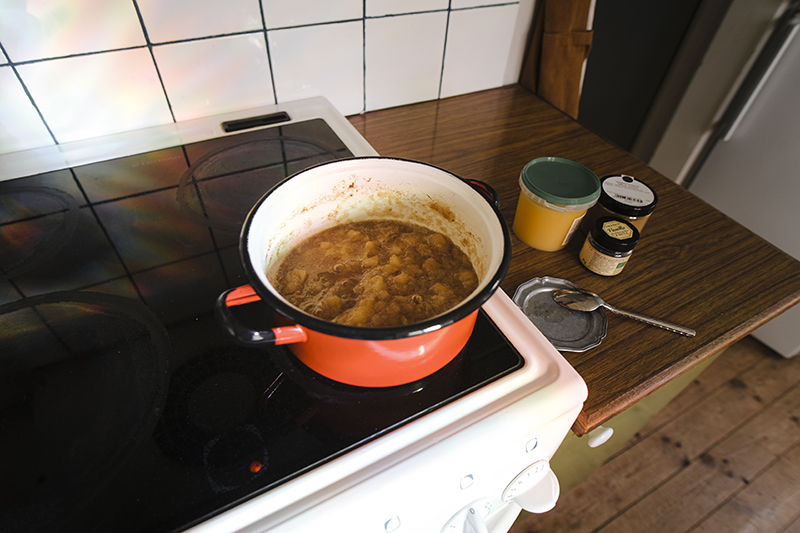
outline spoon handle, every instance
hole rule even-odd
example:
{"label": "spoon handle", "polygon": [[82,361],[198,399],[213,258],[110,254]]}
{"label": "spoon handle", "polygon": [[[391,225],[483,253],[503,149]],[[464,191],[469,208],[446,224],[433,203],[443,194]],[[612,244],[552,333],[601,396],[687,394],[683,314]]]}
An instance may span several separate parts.
{"label": "spoon handle", "polygon": [[692,337],[696,335],[695,330],[655,318],[650,317],[637,313],[616,308],[608,304],[604,304],[605,307],[615,313],[656,326],[687,336]]}

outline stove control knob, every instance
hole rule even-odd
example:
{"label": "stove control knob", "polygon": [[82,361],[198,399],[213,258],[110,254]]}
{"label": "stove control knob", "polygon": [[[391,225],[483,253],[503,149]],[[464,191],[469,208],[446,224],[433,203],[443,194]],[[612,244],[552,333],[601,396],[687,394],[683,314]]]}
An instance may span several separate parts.
{"label": "stove control knob", "polygon": [[552,509],[557,502],[560,492],[560,488],[557,478],[551,469],[547,460],[539,460],[531,465],[514,478],[504,491],[502,495],[502,500],[507,503],[513,501],[528,512],[535,513],[543,513]]}
{"label": "stove control knob", "polygon": [[441,533],[489,533],[485,523],[485,519],[491,511],[492,507],[491,501],[487,498],[482,498],[471,503],[463,508],[450,519],[441,531]]}
{"label": "stove control knob", "polygon": [[399,529],[401,523],[399,517],[395,516],[384,523],[384,529],[387,533],[391,533]]}

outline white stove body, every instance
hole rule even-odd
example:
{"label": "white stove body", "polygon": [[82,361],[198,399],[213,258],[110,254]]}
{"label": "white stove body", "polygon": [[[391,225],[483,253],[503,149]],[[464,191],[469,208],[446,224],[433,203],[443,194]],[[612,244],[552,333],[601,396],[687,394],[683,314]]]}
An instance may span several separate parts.
{"label": "white stove body", "polygon": [[[523,506],[531,512],[545,512],[554,506],[559,494],[558,482],[548,463],[574,423],[588,394],[584,381],[556,349],[545,338],[501,289],[482,307],[524,358],[525,366],[386,435],[190,529],[192,533],[231,532],[261,532],[288,533],[328,531],[422,533],[507,532]],[[225,136],[220,123],[284,111],[292,118],[287,123],[323,118],[355,156],[378,155],[352,125],[323,97],[293,102],[43,148],[0,155],[0,181]]]}
{"label": "white stove body", "polygon": [[[226,531],[287,533],[325,531],[422,533],[507,532],[523,506],[531,512],[545,512],[554,506],[559,493],[558,482],[547,464],[576,420],[587,394],[584,381],[501,289],[482,307],[495,323],[501,323],[505,334],[526,360],[524,367],[383,437],[190,530],[194,533]],[[479,523],[468,524],[472,509]]]}
{"label": "white stove body", "polygon": [[[557,480],[547,464],[576,420],[588,392],[582,379],[501,289],[482,307],[495,323],[503,324],[504,333],[526,360],[524,367],[385,436],[190,530],[194,533],[230,531],[287,533],[328,531],[422,533],[507,532],[523,506],[531,512],[546,512],[555,505],[559,492]],[[477,524],[468,524],[468,518],[477,518]]]}
{"label": "white stove body", "polygon": [[[121,157],[228,136],[232,136],[259,128],[257,127],[229,133],[223,130],[222,123],[285,112],[291,119],[280,124],[287,124],[319,118],[324,119],[351,152],[357,156],[379,155],[375,151],[341,113],[337,111],[329,101],[322,96],[275,105],[267,106],[121,133],[0,155],[0,181],[20,177],[98,162]],[[263,128],[268,128],[274,125],[267,125]]]}

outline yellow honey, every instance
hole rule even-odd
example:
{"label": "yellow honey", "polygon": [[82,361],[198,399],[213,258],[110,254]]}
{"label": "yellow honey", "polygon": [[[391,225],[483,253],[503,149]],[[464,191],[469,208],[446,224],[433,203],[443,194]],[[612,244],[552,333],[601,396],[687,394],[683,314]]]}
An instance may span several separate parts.
{"label": "yellow honey", "polygon": [[531,161],[524,167],[520,177],[520,194],[513,226],[513,230],[517,237],[530,246],[542,251],[554,251],[562,249],[568,243],[587,211],[597,200],[600,194],[600,182],[597,176],[589,169],[573,161],[552,157],[543,157]]}
{"label": "yellow honey", "polygon": [[544,251],[554,251],[562,249],[569,241],[587,210],[575,211],[559,210],[552,204],[546,206],[538,203],[522,193],[519,198],[513,228],[514,233],[524,242],[534,248]]}

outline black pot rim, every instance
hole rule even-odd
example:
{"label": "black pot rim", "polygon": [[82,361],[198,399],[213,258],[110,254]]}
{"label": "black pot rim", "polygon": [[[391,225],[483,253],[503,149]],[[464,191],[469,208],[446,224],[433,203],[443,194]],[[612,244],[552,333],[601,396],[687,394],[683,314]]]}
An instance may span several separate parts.
{"label": "black pot rim", "polygon": [[314,331],[334,336],[362,340],[392,340],[422,335],[439,330],[463,319],[479,309],[499,287],[509,268],[511,257],[510,233],[497,206],[476,190],[476,198],[480,197],[489,204],[496,216],[503,234],[503,257],[500,265],[488,284],[478,293],[468,300],[443,314],[417,323],[401,326],[374,328],[341,325],[312,316],[286,303],[261,283],[252,263],[247,247],[247,236],[255,214],[274,191],[298,175],[315,168],[344,161],[373,160],[392,160],[424,165],[445,173],[469,185],[468,181],[447,170],[431,164],[403,158],[378,156],[360,156],[334,160],[317,164],[292,174],[280,182],[257,201],[248,214],[242,227],[239,245],[240,255],[247,277],[256,293],[273,309],[283,316],[300,325]]}

